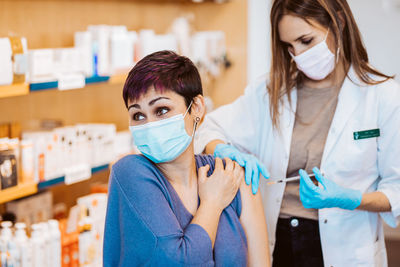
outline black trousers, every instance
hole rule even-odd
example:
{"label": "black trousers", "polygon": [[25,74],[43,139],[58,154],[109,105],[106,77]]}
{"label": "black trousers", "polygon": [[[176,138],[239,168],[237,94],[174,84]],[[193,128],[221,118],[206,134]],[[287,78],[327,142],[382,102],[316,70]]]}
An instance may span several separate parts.
{"label": "black trousers", "polygon": [[318,221],[293,217],[288,219],[283,219],[279,218],[278,221],[276,233],[276,241],[273,253],[273,267],[324,267],[320,238],[319,227]]}

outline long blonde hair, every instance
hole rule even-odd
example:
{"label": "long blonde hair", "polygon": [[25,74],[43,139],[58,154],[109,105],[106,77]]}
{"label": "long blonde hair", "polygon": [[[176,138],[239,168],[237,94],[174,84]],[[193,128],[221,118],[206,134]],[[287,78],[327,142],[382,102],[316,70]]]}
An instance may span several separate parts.
{"label": "long blonde hair", "polygon": [[[352,66],[359,79],[366,84],[377,84],[394,77],[383,74],[369,65],[368,55],[362,40],[361,35],[350,8],[346,0],[274,0],[270,15],[271,25],[271,35],[272,58],[269,83],[267,87],[270,99],[270,108],[272,120],[274,127],[278,127],[279,123],[279,110],[286,95],[291,103],[290,95],[293,88],[301,83],[305,76],[298,71],[295,63],[291,58],[287,51],[287,47],[280,41],[278,25],[282,17],[288,14],[300,17],[308,22],[312,20],[324,27],[329,29],[333,34],[335,42],[339,48],[339,60],[343,60],[344,66]],[[370,74],[385,78],[379,81],[371,78]]]}

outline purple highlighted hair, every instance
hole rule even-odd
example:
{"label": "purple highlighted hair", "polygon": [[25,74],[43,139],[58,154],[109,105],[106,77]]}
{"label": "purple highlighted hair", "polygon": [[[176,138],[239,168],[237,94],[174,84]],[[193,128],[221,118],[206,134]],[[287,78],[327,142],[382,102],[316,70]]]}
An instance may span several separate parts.
{"label": "purple highlighted hair", "polygon": [[155,90],[163,91],[164,90],[171,90],[185,98],[186,106],[188,107],[193,98],[200,94],[202,96],[202,87],[199,72],[191,60],[186,57],[177,55],[177,54],[171,51],[160,51],[151,54],[145,57],[136,64],[129,73],[124,85],[123,92],[123,97],[126,107],[128,107],[128,100],[136,100],[146,93],[151,86],[154,86]]}

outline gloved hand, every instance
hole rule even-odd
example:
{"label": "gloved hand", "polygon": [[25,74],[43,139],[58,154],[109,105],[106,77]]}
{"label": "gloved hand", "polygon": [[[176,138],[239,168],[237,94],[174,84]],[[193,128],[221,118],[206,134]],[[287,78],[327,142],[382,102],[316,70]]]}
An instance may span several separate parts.
{"label": "gloved hand", "polygon": [[299,170],[300,178],[300,198],[302,203],[305,208],[310,208],[319,209],[336,207],[344,209],[353,210],[358,207],[361,203],[362,198],[362,194],[360,191],[341,187],[332,181],[324,177],[323,176],[320,171],[316,166],[313,171],[317,180],[323,185],[323,189],[315,185],[311,180],[307,173],[303,170]]}
{"label": "gloved hand", "polygon": [[214,157],[225,158],[229,158],[237,162],[241,166],[245,168],[245,181],[247,185],[252,184],[252,190],[253,194],[257,193],[259,185],[260,173],[266,178],[269,179],[269,173],[265,166],[254,156],[252,155],[240,152],[238,149],[231,145],[223,144],[218,144],[214,151]]}

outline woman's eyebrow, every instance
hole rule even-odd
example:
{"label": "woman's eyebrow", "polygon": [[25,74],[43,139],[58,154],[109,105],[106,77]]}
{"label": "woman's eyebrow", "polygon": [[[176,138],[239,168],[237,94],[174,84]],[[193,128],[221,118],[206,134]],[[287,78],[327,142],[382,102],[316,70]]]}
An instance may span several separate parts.
{"label": "woman's eyebrow", "polygon": [[[165,99],[170,100],[170,98],[166,97],[159,97],[157,98],[156,98],[152,100],[149,102],[149,106],[155,105],[154,104],[154,103],[160,100]],[[130,109],[131,108],[141,109],[141,106],[138,104],[133,104],[128,107],[128,112]]]}
{"label": "woman's eyebrow", "polygon": [[139,104],[133,104],[128,107],[128,111],[132,108],[141,109],[141,108]]}
{"label": "woman's eyebrow", "polygon": [[156,102],[162,99],[166,99],[170,100],[170,98],[166,97],[159,97],[155,99],[154,99],[149,102],[149,106],[151,106]]}

